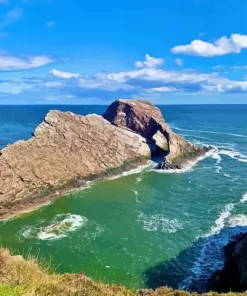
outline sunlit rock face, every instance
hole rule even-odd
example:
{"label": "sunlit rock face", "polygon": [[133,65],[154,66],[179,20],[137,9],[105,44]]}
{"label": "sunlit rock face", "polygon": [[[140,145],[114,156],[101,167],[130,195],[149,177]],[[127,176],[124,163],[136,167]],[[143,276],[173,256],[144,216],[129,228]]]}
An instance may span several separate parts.
{"label": "sunlit rock face", "polygon": [[163,169],[168,169],[181,168],[185,165],[187,161],[205,154],[210,149],[207,147],[200,147],[193,145],[178,135],[173,132],[163,117],[160,110],[157,107],[146,101],[136,100],[117,100],[111,104],[105,113],[103,117],[116,126],[131,130],[139,134],[145,138],[150,147],[150,149],[154,155],[160,154],[160,155],[164,154],[164,159],[160,166]]}

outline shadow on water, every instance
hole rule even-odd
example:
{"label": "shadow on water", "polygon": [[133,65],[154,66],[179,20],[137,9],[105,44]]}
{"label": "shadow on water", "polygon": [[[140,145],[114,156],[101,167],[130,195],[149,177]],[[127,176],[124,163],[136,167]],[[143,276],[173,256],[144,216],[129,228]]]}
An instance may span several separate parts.
{"label": "shadow on water", "polygon": [[206,236],[201,238],[195,242],[188,248],[182,251],[177,257],[165,262],[161,262],[155,266],[148,269],[143,272],[143,278],[147,287],[154,289],[164,285],[175,289],[181,289],[191,291],[195,291],[201,293],[206,291],[208,280],[215,271],[223,268],[224,262],[224,247],[230,240],[234,240],[234,237],[241,233],[247,232],[247,226],[239,226],[235,227],[223,228],[219,233]]}

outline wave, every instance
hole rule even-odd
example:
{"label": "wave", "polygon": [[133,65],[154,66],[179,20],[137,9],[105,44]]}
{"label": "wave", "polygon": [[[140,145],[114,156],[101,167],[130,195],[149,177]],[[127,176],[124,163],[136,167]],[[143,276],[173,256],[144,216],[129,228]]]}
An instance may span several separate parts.
{"label": "wave", "polygon": [[182,223],[177,220],[178,219],[168,219],[164,216],[162,214],[148,215],[145,214],[141,212],[138,217],[138,218],[137,222],[141,224],[142,224],[144,230],[150,232],[172,233],[176,233],[178,229],[182,229]]}
{"label": "wave", "polygon": [[209,151],[204,155],[197,158],[193,160],[187,161],[186,165],[184,168],[180,169],[174,169],[164,170],[160,169],[158,170],[154,170],[155,172],[165,174],[170,174],[175,173],[179,174],[187,172],[192,171],[196,164],[201,161],[207,158],[212,157],[218,157],[215,155],[219,152],[217,152],[217,148],[216,148]]}
{"label": "wave", "polygon": [[243,195],[240,202],[243,203],[247,202],[247,192],[244,194]]}
{"label": "wave", "polygon": [[209,131],[203,130],[205,131],[199,130],[187,129],[179,128],[174,126],[170,126],[172,127],[172,129],[183,131],[195,132],[202,133],[214,134],[227,135],[231,136],[240,137],[247,138],[247,136],[245,135],[240,134],[226,133],[219,132]]}
{"label": "wave", "polygon": [[197,138],[205,140],[211,140],[211,138],[198,136],[197,135],[193,135],[183,134],[183,137],[190,137]]}
{"label": "wave", "polygon": [[228,178],[232,178],[231,177],[229,174],[225,173],[224,176]]}
{"label": "wave", "polygon": [[220,214],[219,218],[215,221],[215,226],[212,227],[210,231],[206,236],[213,235],[219,233],[219,232],[225,225],[225,220],[231,215],[231,211],[232,211],[235,205],[232,203],[229,204],[228,203]]}
{"label": "wave", "polygon": [[247,224],[247,216],[242,214],[241,214],[234,216],[229,219],[229,226],[231,227],[242,226],[246,226]]}
{"label": "wave", "polygon": [[[113,180],[130,175],[143,173],[143,172],[152,170],[153,168],[157,167],[158,164],[155,162],[151,160],[150,159],[147,163],[147,164],[136,167],[138,168],[132,169],[130,170],[117,175],[113,177],[110,177],[109,180]],[[141,181],[139,178],[137,181],[139,180]]]}
{"label": "wave", "polygon": [[63,238],[67,236],[68,232],[72,232],[79,228],[87,223],[87,218],[79,215],[65,214],[67,215],[57,215],[53,221],[52,220],[52,224],[46,227],[37,234],[38,238],[41,240],[55,240]]}
{"label": "wave", "polygon": [[241,162],[247,162],[247,156],[238,151],[230,150],[231,151],[227,150],[220,150],[219,153],[223,155],[226,155],[233,159],[237,160]]}
{"label": "wave", "polygon": [[[238,234],[239,234],[239,230],[235,228],[239,226],[246,227],[247,232],[247,216],[242,214],[232,215],[234,208],[239,204],[247,202],[247,192],[242,197],[240,201],[236,203],[230,203],[226,205],[215,221],[214,224],[208,233],[205,234],[198,238],[200,243],[200,239],[206,239],[206,242],[201,246],[197,257],[191,269],[191,275],[189,276],[179,284],[179,289],[190,290],[190,287],[196,283],[200,283],[199,292],[205,292],[205,288],[207,283],[208,278],[210,277],[215,270],[222,269],[224,265],[224,249],[225,245],[229,242],[231,238]],[[242,227],[240,231],[243,231]],[[228,227],[225,229],[226,225]]]}

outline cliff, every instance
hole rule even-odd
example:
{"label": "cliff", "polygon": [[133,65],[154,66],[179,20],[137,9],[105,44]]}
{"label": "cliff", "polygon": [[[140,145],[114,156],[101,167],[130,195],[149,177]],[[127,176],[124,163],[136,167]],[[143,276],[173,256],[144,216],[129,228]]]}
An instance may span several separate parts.
{"label": "cliff", "polygon": [[216,291],[220,293],[225,292],[240,292],[247,291],[247,233],[241,234],[236,237],[225,246],[225,264],[223,269],[215,272],[209,281],[208,286],[208,290]]}
{"label": "cliff", "polygon": [[25,260],[20,256],[14,256],[10,254],[8,250],[0,249],[0,295],[3,296],[65,296],[200,296],[227,296],[246,296],[247,293],[238,293],[218,294],[214,292],[213,293],[197,294],[196,292],[190,293],[183,291],[174,290],[166,287],[162,287],[154,291],[148,289],[136,291],[130,290],[119,284],[105,284],[94,281],[86,276],[82,271],[78,274],[57,274],[52,271],[51,267],[46,264],[39,264],[33,257]]}
{"label": "cliff", "polygon": [[70,112],[50,111],[42,123],[36,128],[32,138],[26,141],[19,141],[3,149],[0,153],[0,217],[3,218],[40,205],[59,195],[64,194],[70,190],[84,186],[87,182],[115,175],[145,163],[153,155],[161,155],[164,159],[160,167],[165,169],[174,168],[180,168],[187,159],[194,158],[205,153],[209,149],[194,146],[174,133],[167,124],[158,108],[147,102],[118,100],[111,104],[103,117],[95,114],[84,116],[76,115]]}

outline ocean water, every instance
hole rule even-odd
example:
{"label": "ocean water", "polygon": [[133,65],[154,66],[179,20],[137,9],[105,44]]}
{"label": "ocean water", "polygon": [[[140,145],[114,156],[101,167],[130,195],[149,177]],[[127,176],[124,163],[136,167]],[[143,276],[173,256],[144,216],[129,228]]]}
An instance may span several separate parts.
{"label": "ocean water", "polygon": [[[208,279],[215,270],[222,267],[224,262],[223,247],[234,235],[247,230],[247,105],[223,105],[201,106],[159,106],[166,120],[175,131],[193,143],[213,146],[214,150],[199,162],[182,171],[154,171],[152,163],[112,179],[90,184],[84,189],[61,198],[53,203],[37,211],[28,213],[18,218],[0,222],[0,245],[10,248],[15,252],[25,254],[29,252],[40,257],[49,259],[58,272],[78,272],[83,271],[92,278],[109,283],[121,283],[133,289],[146,287],[153,288],[164,285],[187,290],[205,291]],[[27,139],[36,127],[42,120],[49,109],[57,109],[81,114],[96,113],[102,114],[107,106],[0,106],[0,148],[19,139]]]}

